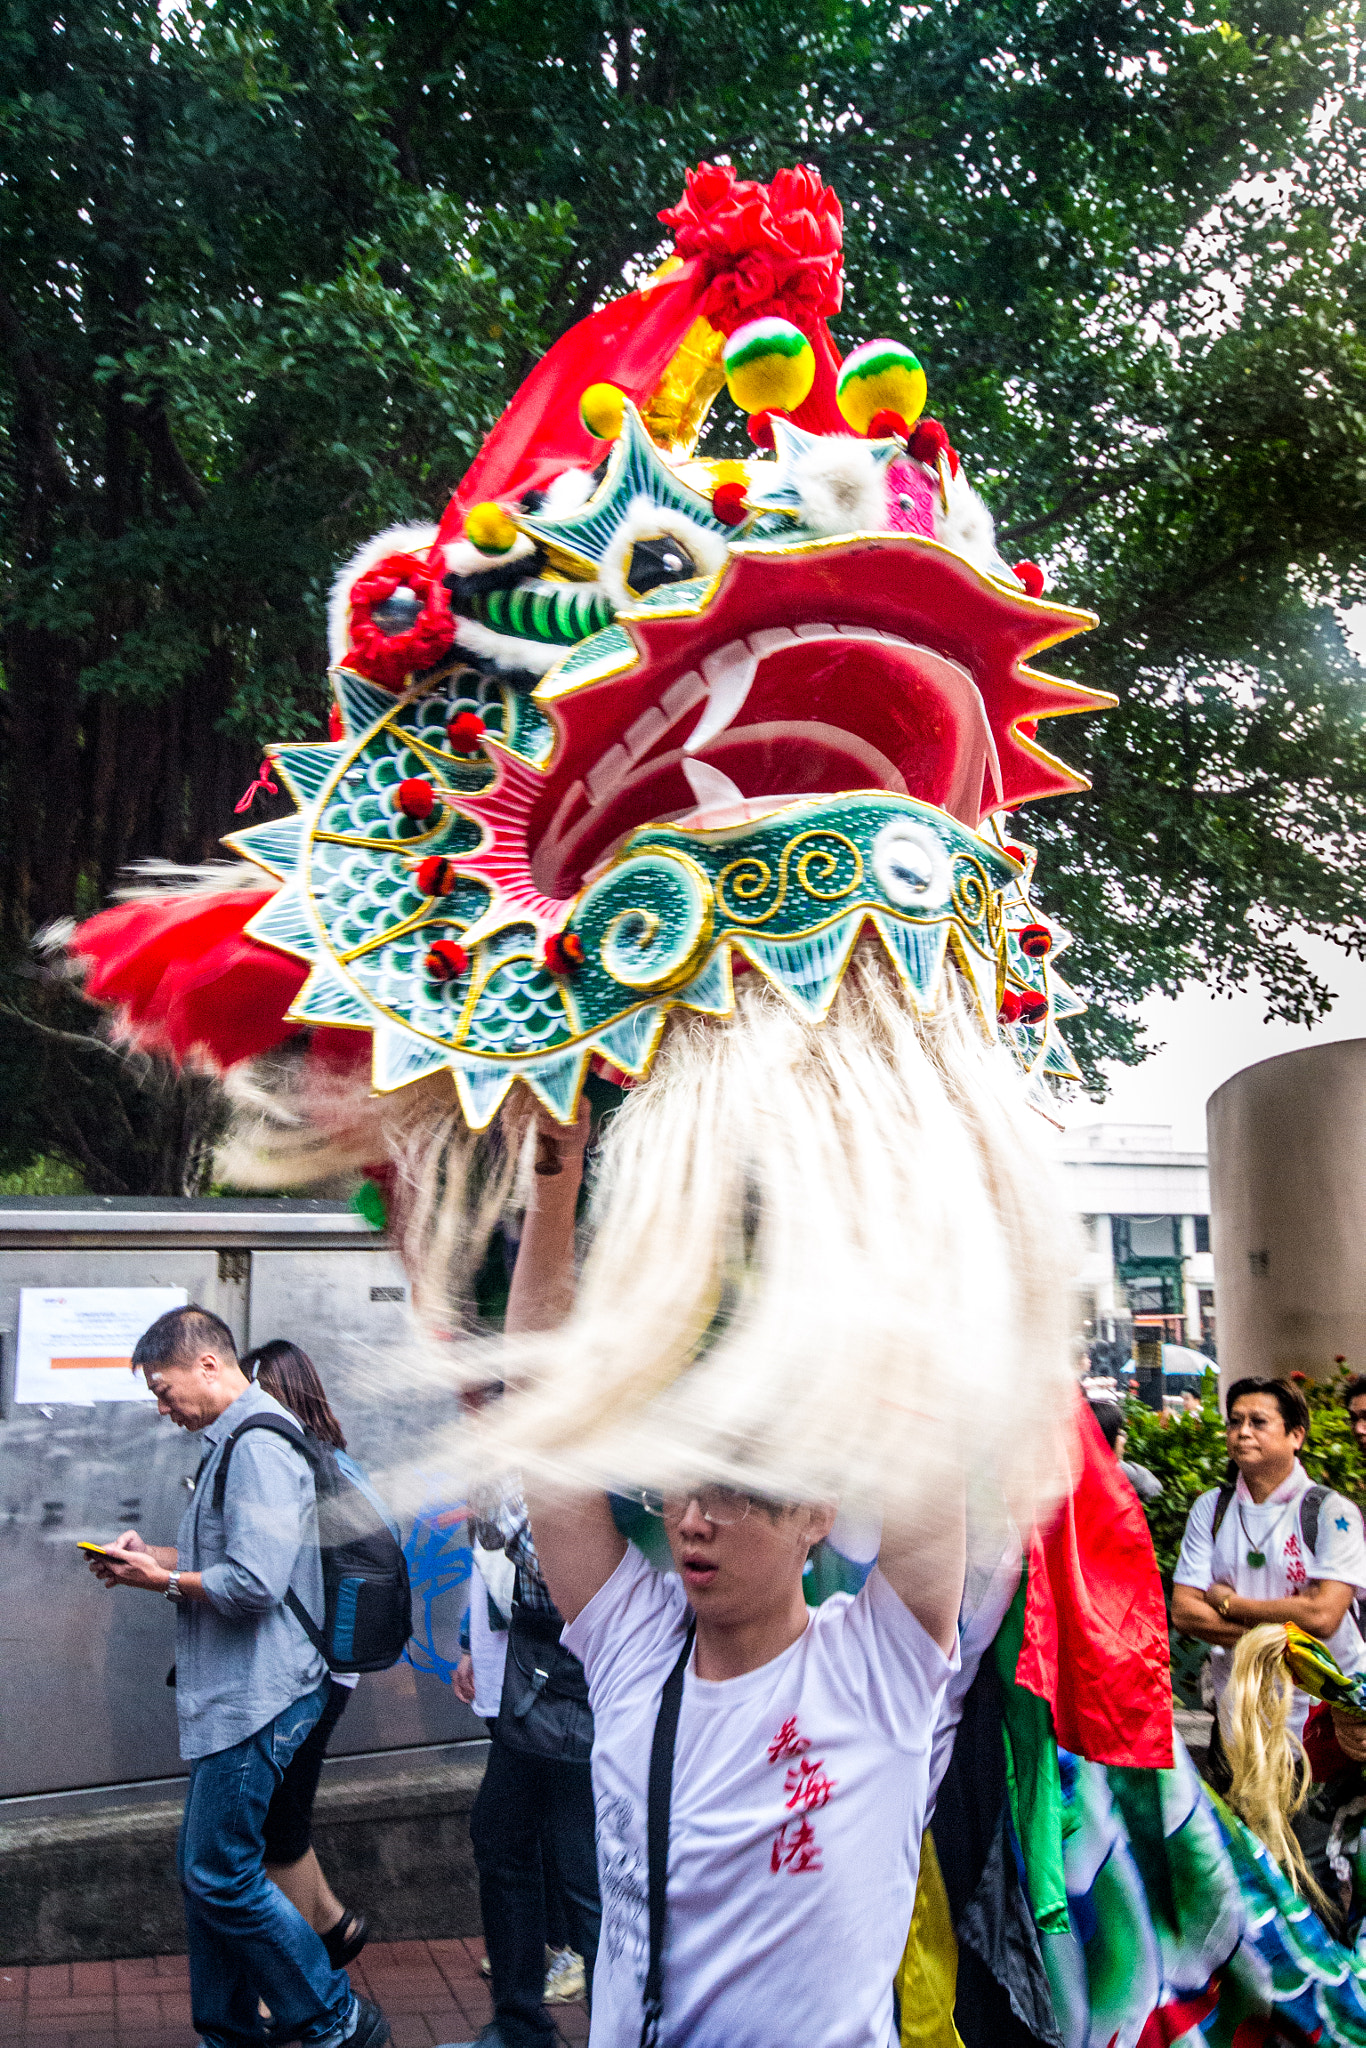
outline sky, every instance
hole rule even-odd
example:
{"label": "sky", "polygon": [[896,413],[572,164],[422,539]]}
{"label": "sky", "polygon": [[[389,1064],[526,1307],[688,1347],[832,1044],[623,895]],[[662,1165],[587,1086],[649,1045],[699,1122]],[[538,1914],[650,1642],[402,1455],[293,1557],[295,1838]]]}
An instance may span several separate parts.
{"label": "sky", "polygon": [[1314,972],[1336,993],[1331,1011],[1312,1028],[1265,1021],[1266,1002],[1257,990],[1222,997],[1191,985],[1176,999],[1154,998],[1140,1008],[1150,1044],[1162,1048],[1137,1068],[1108,1067],[1111,1092],[1100,1106],[1081,1096],[1064,1110],[1068,1130],[1103,1121],[1171,1125],[1173,1145],[1180,1150],[1206,1150],[1205,1105],[1210,1095],[1229,1077],[1246,1067],[1282,1053],[1366,1035],[1366,963],[1348,957],[1330,943],[1300,933],[1297,943]]}

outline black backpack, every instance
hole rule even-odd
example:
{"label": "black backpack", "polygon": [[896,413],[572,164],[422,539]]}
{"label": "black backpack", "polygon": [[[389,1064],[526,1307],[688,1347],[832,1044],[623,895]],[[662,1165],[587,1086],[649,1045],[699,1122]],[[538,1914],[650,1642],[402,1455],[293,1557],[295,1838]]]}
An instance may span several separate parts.
{"label": "black backpack", "polygon": [[386,1670],[399,1659],[411,1634],[411,1594],[407,1564],[394,1527],[376,1496],[343,1469],[337,1452],[304,1429],[267,1414],[253,1414],[228,1436],[214,1479],[213,1505],[222,1512],[229,1461],[235,1443],[251,1429],[265,1429],[282,1437],[305,1456],[314,1478],[325,1609],[320,1629],[291,1587],[285,1602],[332,1671],[363,1673]]}

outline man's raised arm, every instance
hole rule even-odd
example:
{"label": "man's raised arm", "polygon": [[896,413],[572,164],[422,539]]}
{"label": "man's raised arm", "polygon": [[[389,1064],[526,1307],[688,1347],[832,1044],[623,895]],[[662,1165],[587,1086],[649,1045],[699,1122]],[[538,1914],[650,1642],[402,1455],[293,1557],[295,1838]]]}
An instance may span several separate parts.
{"label": "man's raised arm", "polygon": [[[538,1115],[536,1167],[511,1284],[505,1327],[509,1335],[552,1330],[572,1309],[575,1289],[574,1258],[575,1220],[589,1120],[588,1103],[582,1102],[576,1129],[570,1130]],[[552,1598],[566,1621],[573,1621],[612,1574],[626,1552],[626,1541],[616,1529],[606,1494],[567,1496],[528,1489],[526,1495],[538,1558]]]}

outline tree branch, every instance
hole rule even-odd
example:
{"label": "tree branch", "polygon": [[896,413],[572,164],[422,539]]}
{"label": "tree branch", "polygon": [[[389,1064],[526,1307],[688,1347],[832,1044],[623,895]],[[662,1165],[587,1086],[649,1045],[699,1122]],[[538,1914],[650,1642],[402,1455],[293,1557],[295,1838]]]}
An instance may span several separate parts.
{"label": "tree branch", "polygon": [[175,440],[162,397],[158,394],[148,403],[132,409],[136,429],[148,452],[154,474],[159,485],[181,499],[191,510],[201,511],[207,502],[207,493],[201,481],[192,470]]}
{"label": "tree branch", "polygon": [[33,354],[19,313],[7,294],[0,290],[0,338],[8,355],[16,386],[24,403],[41,482],[57,496],[68,496],[71,489],[70,479],[60,453],[48,401],[47,386]]}

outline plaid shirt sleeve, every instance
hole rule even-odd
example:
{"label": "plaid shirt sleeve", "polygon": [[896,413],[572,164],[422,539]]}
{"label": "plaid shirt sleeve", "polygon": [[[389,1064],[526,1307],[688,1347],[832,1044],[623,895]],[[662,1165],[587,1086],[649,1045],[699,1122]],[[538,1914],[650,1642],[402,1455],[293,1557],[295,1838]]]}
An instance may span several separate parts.
{"label": "plaid shirt sleeve", "polygon": [[503,1495],[492,1519],[495,1541],[485,1543],[485,1548],[501,1547],[517,1568],[516,1596],[519,1603],[530,1612],[554,1615],[557,1611],[543,1578],[532,1534],[528,1510],[520,1493]]}

